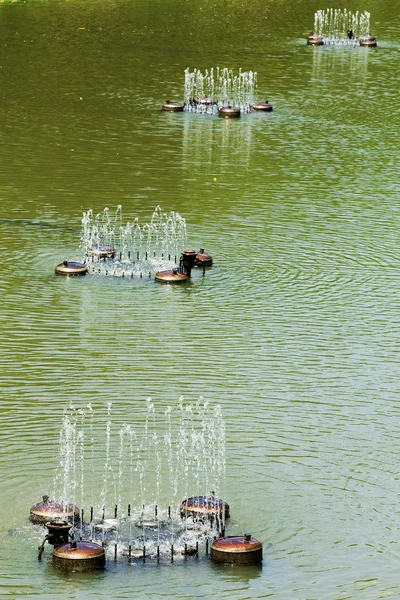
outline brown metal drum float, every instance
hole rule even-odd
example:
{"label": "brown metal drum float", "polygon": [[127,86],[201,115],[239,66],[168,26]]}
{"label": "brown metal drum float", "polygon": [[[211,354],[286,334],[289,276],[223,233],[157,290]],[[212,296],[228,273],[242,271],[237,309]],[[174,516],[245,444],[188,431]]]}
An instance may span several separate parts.
{"label": "brown metal drum float", "polygon": [[216,101],[211,98],[207,97],[201,97],[197,98],[192,98],[191,100],[193,104],[196,104],[204,106],[210,106],[215,105],[218,103]]}
{"label": "brown metal drum float", "polygon": [[206,253],[205,253],[204,249],[200,249],[199,253],[196,254],[196,262],[198,266],[202,266],[206,267],[211,266],[213,261],[212,256]]}
{"label": "brown metal drum float", "polygon": [[273,110],[273,106],[267,100],[264,102],[258,102],[252,105],[252,109],[256,111],[262,111],[269,112]]}
{"label": "brown metal drum float", "polygon": [[324,43],[323,37],[318,35],[314,33],[315,34],[310,34],[307,38],[307,44],[310,45],[323,45]]}
{"label": "brown metal drum float", "polygon": [[95,257],[99,259],[114,258],[115,256],[115,248],[111,246],[105,245],[101,245],[99,246],[95,246],[88,248],[87,253],[89,255]]}
{"label": "brown metal drum float", "polygon": [[184,273],[179,272],[178,269],[173,269],[171,270],[161,271],[156,273],[155,278],[156,281],[163,283],[172,284],[185,282],[188,280],[188,276]]}
{"label": "brown metal drum float", "polygon": [[373,36],[369,35],[365,37],[360,39],[360,44],[361,46],[376,47],[377,45],[376,38]]}
{"label": "brown metal drum float", "polygon": [[43,501],[31,507],[30,512],[30,521],[34,523],[42,523],[44,524],[55,519],[66,519],[70,521],[79,521],[79,517],[80,513],[79,508],[72,504],[65,505],[56,501],[52,500],[51,501],[47,495],[43,497]]}
{"label": "brown metal drum float", "polygon": [[181,502],[180,511],[182,517],[193,516],[191,517],[199,518],[203,517],[210,518],[213,516],[223,517],[226,519],[230,517],[230,509],[228,504],[221,499],[211,496],[197,496],[195,497],[191,497],[186,499]]}
{"label": "brown metal drum float", "polygon": [[162,106],[162,110],[164,111],[171,112],[180,112],[184,110],[184,104],[167,100]]}
{"label": "brown metal drum float", "polygon": [[54,548],[52,561],[54,567],[67,571],[86,572],[103,569],[105,565],[105,551],[103,547],[92,542],[83,541],[75,542],[63,544]]}
{"label": "brown metal drum float", "polygon": [[55,273],[59,275],[70,276],[75,276],[86,275],[88,269],[87,265],[81,263],[68,261],[64,261],[63,263],[58,264],[55,268]]}
{"label": "brown metal drum float", "polygon": [[239,108],[228,106],[219,108],[218,113],[220,117],[229,118],[239,118],[241,114]]}
{"label": "brown metal drum float", "polygon": [[211,546],[211,557],[215,562],[224,563],[244,565],[254,565],[262,562],[262,544],[248,533],[243,536],[230,536],[214,540]]}
{"label": "brown metal drum float", "polygon": [[155,276],[155,280],[162,283],[179,283],[187,281],[191,275],[191,271],[196,261],[196,257],[197,253],[195,250],[184,250],[180,258],[180,264],[179,269],[175,269],[164,271],[157,272]]}

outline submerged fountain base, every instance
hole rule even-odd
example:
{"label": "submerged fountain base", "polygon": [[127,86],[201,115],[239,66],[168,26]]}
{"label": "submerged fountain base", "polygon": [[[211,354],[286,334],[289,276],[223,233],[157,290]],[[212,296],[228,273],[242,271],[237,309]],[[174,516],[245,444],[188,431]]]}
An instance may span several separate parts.
{"label": "submerged fountain base", "polygon": [[273,110],[273,106],[266,100],[265,102],[258,102],[252,105],[252,109],[256,111],[262,111],[269,112]]}

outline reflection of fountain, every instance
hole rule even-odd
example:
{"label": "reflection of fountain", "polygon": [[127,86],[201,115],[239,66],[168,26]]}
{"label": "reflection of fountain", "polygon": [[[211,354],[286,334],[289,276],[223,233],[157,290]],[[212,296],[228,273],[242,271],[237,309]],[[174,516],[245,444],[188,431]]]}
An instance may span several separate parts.
{"label": "reflection of fountain", "polygon": [[369,35],[370,27],[370,13],[358,11],[354,13],[345,9],[327,9],[317,11],[314,16],[314,32],[308,36],[307,43],[314,45],[330,44],[339,45],[356,45],[358,42],[362,45],[376,45],[376,40]]}
{"label": "reflection of fountain", "polygon": [[208,175],[221,169],[226,170],[226,164],[230,165],[232,160],[232,148],[235,148],[235,165],[239,168],[247,167],[250,163],[252,157],[253,119],[243,120],[239,126],[234,122],[228,120],[224,121],[224,127],[215,119],[205,119],[189,118],[184,120],[182,141],[183,149],[183,157],[182,161],[183,169],[193,173],[194,164],[197,171]]}
{"label": "reflection of fountain", "polygon": [[82,219],[81,247],[89,268],[89,272],[124,277],[142,276],[143,273],[153,273],[163,268],[171,268],[175,265],[183,247],[186,241],[186,222],[177,212],[163,213],[160,207],[156,208],[151,218],[150,222],[141,226],[137,218],[132,222],[122,224],[121,205],[112,215],[107,207],[102,213],[94,215],[92,210],[85,212]]}
{"label": "reflection of fountain", "polygon": [[196,69],[191,73],[188,68],[185,71],[185,93],[184,100],[185,110],[198,113],[204,113],[217,114],[220,109],[224,107],[236,107],[242,113],[246,113],[250,111],[254,101],[254,93],[257,83],[257,73],[251,71],[247,72],[240,71],[236,76],[232,70],[225,68],[221,69],[217,67],[216,69],[206,70],[204,74]]}
{"label": "reflection of fountain", "polygon": [[[229,513],[220,509],[227,504],[220,500],[225,478],[225,428],[219,405],[212,406],[201,399],[197,403],[184,404],[182,399],[176,410],[169,407],[161,416],[157,415],[154,405],[149,398],[142,426],[136,430],[127,423],[114,431],[111,409],[112,405],[108,403],[105,425],[105,438],[102,446],[95,438],[95,427],[101,417],[95,416],[91,406],[78,410],[71,405],[65,410],[60,437],[60,467],[54,483],[54,495],[62,505],[72,504],[77,500],[82,508],[80,523],[75,522],[75,537],[96,541],[112,548],[115,557],[125,555],[133,559],[138,554],[155,558],[182,556],[199,552],[199,545],[208,550],[209,539],[225,533],[225,519]],[[204,499],[205,510],[182,515],[182,499],[187,498],[193,489]]]}
{"label": "reflection of fountain", "polygon": [[322,52],[319,51],[313,52],[313,56],[312,77],[311,84],[321,86],[326,82],[327,86],[327,93],[334,74],[347,81],[349,86],[353,87],[360,84],[367,77],[370,52],[364,52],[360,47],[351,47],[339,51],[333,47]]}

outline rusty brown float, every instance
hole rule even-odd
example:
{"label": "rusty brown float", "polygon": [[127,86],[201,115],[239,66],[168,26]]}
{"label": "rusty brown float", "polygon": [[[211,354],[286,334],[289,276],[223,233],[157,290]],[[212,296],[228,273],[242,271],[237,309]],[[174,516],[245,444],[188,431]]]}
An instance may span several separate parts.
{"label": "rusty brown float", "polygon": [[215,562],[224,563],[246,565],[252,565],[262,563],[262,543],[251,537],[251,534],[246,534],[243,536],[230,536],[214,540],[211,546],[211,557]]}
{"label": "rusty brown float", "polygon": [[216,105],[217,103],[215,100],[209,97],[201,97],[197,98],[193,98],[191,99],[192,103],[201,105],[205,106]]}
{"label": "rusty brown float", "polygon": [[66,519],[72,521],[79,521],[80,512],[78,507],[72,504],[65,505],[59,502],[50,499],[49,496],[45,495],[42,502],[40,502],[31,507],[30,512],[30,521],[34,523],[45,523],[57,519]]}
{"label": "rusty brown float", "polygon": [[157,272],[155,276],[155,280],[159,282],[166,283],[179,283],[187,281],[191,275],[191,271],[196,261],[196,257],[197,253],[195,250],[184,250],[180,258],[180,262],[179,269],[175,268],[175,269]]}
{"label": "rusty brown float", "polygon": [[162,106],[162,110],[164,111],[171,112],[179,112],[184,110],[184,104],[167,100]]}
{"label": "rusty brown float", "polygon": [[70,261],[63,261],[63,263],[58,264],[55,268],[55,273],[59,275],[73,276],[86,275],[88,271],[87,265],[81,263]]}
{"label": "rusty brown float", "polygon": [[311,33],[307,38],[307,44],[310,45],[323,45],[324,43],[323,37],[318,35],[314,33],[314,34],[311,35]]}
{"label": "rusty brown float", "polygon": [[214,496],[195,496],[183,500],[180,507],[181,517],[185,517],[189,516],[196,517],[210,517],[214,515],[222,516],[223,512],[225,518],[230,518],[230,506],[224,501]]}
{"label": "rusty brown float", "polygon": [[103,547],[92,542],[84,541],[74,542],[63,544],[54,548],[52,561],[54,567],[67,571],[86,572],[103,569],[105,565],[105,551]]}
{"label": "rusty brown float", "polygon": [[258,102],[252,105],[252,109],[258,111],[272,111],[273,109],[272,105],[267,100],[264,102]]}
{"label": "rusty brown float", "polygon": [[373,36],[369,35],[365,37],[360,39],[360,45],[363,46],[373,47],[377,46],[376,38]]}
{"label": "rusty brown float", "polygon": [[204,249],[200,249],[198,254],[197,252],[196,257],[196,262],[198,266],[202,266],[207,267],[212,265],[213,259],[212,261],[212,256],[206,253],[205,253]]}
{"label": "rusty brown float", "polygon": [[107,245],[98,245],[100,246],[95,246],[88,248],[87,253],[89,255],[100,259],[113,258],[115,257],[115,248],[111,246]]}
{"label": "rusty brown float", "polygon": [[181,283],[186,281],[189,279],[188,275],[179,271],[175,267],[175,269],[157,272],[155,275],[155,280],[159,282],[166,283]]}
{"label": "rusty brown float", "polygon": [[228,106],[219,108],[218,113],[220,117],[229,118],[237,118],[241,116],[240,109],[236,107],[235,107]]}

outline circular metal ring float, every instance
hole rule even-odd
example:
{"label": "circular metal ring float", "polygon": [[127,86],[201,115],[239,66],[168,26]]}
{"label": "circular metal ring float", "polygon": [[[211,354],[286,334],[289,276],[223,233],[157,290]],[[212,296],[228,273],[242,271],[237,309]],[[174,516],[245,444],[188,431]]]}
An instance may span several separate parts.
{"label": "circular metal ring float", "polygon": [[43,496],[43,501],[32,506],[30,510],[30,521],[34,523],[42,523],[44,524],[57,519],[66,519],[70,521],[79,521],[80,516],[80,512],[78,507],[72,504],[65,505],[59,502],[52,500],[50,500],[48,496]]}
{"label": "circular metal ring float", "polygon": [[111,246],[105,245],[100,245],[98,246],[94,246],[87,249],[87,253],[88,255],[96,257],[100,259],[110,258],[114,258],[115,256],[115,248]]}
{"label": "circular metal ring float", "polygon": [[246,534],[243,536],[230,536],[214,540],[211,546],[211,558],[216,562],[233,564],[248,565],[258,564],[262,562],[262,543],[251,537],[251,534]]}
{"label": "circular metal ring float", "polygon": [[210,517],[214,515],[222,516],[223,512],[225,518],[230,518],[230,507],[226,502],[213,496],[197,496],[185,499],[181,503],[180,509],[182,517],[190,516],[195,517]]}
{"label": "circular metal ring float", "polygon": [[199,267],[200,266],[211,266],[213,261],[212,256],[206,253],[205,253],[204,249],[200,249],[199,253],[196,254],[196,261]]}
{"label": "circular metal ring float", "polygon": [[171,112],[179,112],[184,110],[184,104],[167,100],[162,106],[162,110],[164,111]]}
{"label": "circular metal ring float", "polygon": [[272,111],[273,109],[272,105],[267,100],[264,102],[258,102],[252,105],[252,109],[258,111]]}
{"label": "circular metal ring float", "polygon": [[85,275],[88,271],[87,265],[81,263],[68,261],[64,261],[63,263],[58,264],[55,268],[55,273],[59,275],[68,275],[72,276]]}
{"label": "circular metal ring float", "polygon": [[92,542],[82,541],[77,542],[73,542],[54,547],[52,563],[54,567],[67,571],[86,572],[103,569],[105,565],[105,551],[103,547]]}
{"label": "circular metal ring float", "polygon": [[235,107],[228,106],[219,108],[218,113],[220,117],[229,118],[236,118],[240,117],[241,113],[240,114],[240,109],[236,107]]}
{"label": "circular metal ring float", "polygon": [[162,271],[155,273],[155,280],[162,283],[173,284],[185,282],[189,279],[188,275],[177,270],[176,268],[171,270]]}
{"label": "circular metal ring float", "polygon": [[360,45],[363,46],[373,47],[377,46],[376,38],[373,36],[369,35],[365,37],[360,39]]}

